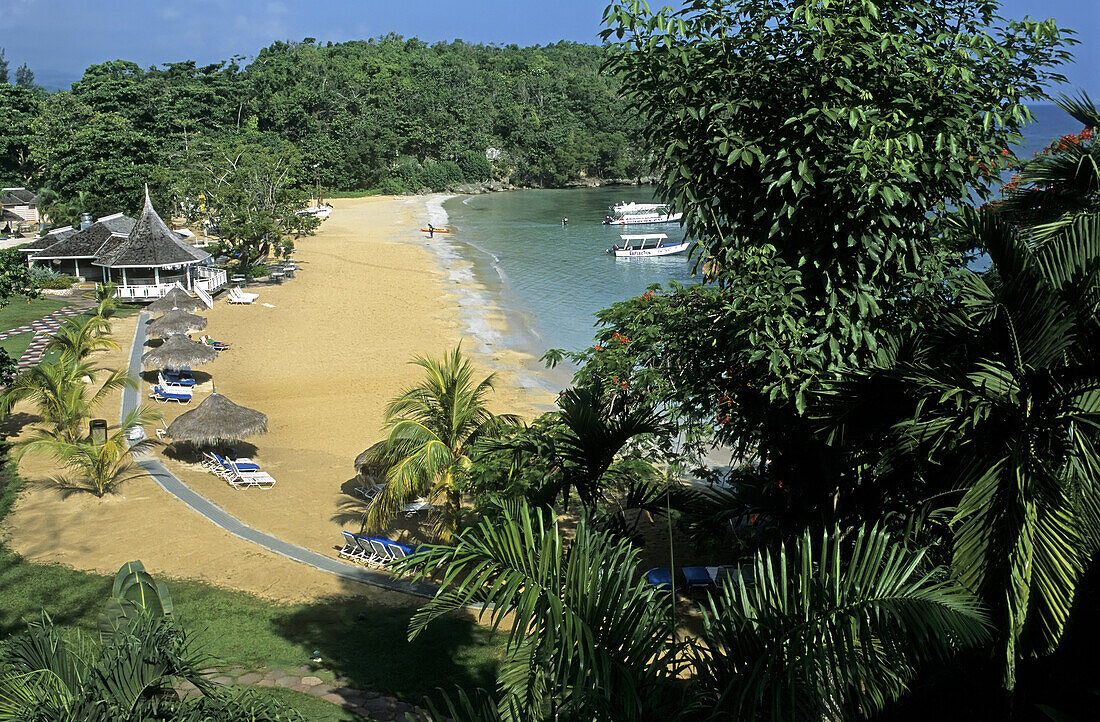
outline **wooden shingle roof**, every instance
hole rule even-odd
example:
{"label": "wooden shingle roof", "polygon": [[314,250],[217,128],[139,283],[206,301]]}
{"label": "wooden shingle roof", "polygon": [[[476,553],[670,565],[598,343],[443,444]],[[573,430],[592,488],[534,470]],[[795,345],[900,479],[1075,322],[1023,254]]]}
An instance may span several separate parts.
{"label": "wooden shingle roof", "polygon": [[209,258],[209,254],[182,241],[178,235],[170,230],[153,208],[147,191],[144,208],[141,215],[127,236],[113,236],[107,239],[93,261],[93,265],[115,268],[179,266],[196,264]]}

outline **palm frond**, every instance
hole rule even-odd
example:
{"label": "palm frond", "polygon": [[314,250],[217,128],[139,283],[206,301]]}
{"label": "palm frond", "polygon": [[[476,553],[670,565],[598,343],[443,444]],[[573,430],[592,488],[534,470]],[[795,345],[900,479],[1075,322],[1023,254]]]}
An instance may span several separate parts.
{"label": "palm frond", "polygon": [[793,544],[757,554],[752,567],[751,581],[728,579],[705,610],[703,642],[694,652],[699,680],[716,712],[738,719],[851,719],[872,714],[903,693],[908,681],[923,664],[939,661],[990,639],[988,620],[974,595],[947,579],[944,570],[926,565],[923,550],[909,551],[879,528],[860,527],[850,545],[844,544],[838,529],[817,539],[808,530]]}

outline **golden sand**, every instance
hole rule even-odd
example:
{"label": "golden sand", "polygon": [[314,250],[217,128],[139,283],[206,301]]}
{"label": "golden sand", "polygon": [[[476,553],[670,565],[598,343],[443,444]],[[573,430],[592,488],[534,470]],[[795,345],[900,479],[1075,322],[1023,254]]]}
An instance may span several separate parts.
{"label": "golden sand", "polygon": [[[421,378],[421,371],[408,363],[417,354],[438,356],[461,340],[464,326],[448,292],[446,279],[418,228],[424,220],[424,198],[400,199],[380,197],[332,201],[335,209],[316,236],[299,241],[297,278],[282,284],[248,289],[261,294],[252,306],[229,305],[223,300],[207,312],[209,336],[234,345],[213,363],[195,369],[199,382],[209,375],[190,406],[160,405],[167,423],[202,400],[212,388],[239,404],[263,411],[269,418],[268,432],[242,448],[278,480],[273,490],[237,490],[166,449],[160,452],[166,465],[184,482],[251,527],[334,557],[344,527],[332,519],[354,488],[353,458],[381,437],[382,411],[389,399]],[[3,531],[11,547],[31,560],[62,563],[80,569],[112,573],[126,560],[139,558],[158,575],[204,580],[282,600],[299,600],[340,593],[366,594],[384,601],[400,601],[406,598],[345,581],[266,551],[224,532],[160,489],[150,478],[125,483],[118,494],[100,500],[87,496],[62,499],[51,489],[32,489],[22,494]],[[504,348],[489,358],[473,358],[481,374],[502,367],[492,405],[495,410],[530,416],[553,401],[550,394],[519,387],[506,365],[525,361]],[[95,360],[101,367],[123,367],[136,322],[130,319],[117,322],[113,331],[123,348]],[[43,460],[25,459],[19,468],[27,480],[46,479],[57,471]],[[101,412],[114,423],[120,403],[116,394]]]}

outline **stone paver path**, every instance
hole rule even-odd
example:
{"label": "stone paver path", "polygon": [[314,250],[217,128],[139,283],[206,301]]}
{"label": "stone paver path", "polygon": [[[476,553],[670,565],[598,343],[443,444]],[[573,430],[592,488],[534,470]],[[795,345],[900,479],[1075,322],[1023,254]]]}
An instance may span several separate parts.
{"label": "stone paver path", "polygon": [[[328,670],[305,666],[292,670],[249,670],[239,667],[228,669],[215,669],[205,670],[212,682],[221,685],[253,685],[261,687],[281,687],[318,697],[339,706],[373,722],[393,722],[405,719],[406,713],[418,711],[415,707],[396,698],[349,687],[347,679],[336,676]],[[192,685],[185,683],[176,688],[181,695],[194,695],[200,692]]]}
{"label": "stone paver path", "polygon": [[87,298],[82,297],[73,299],[72,305],[62,308],[26,325],[0,332],[0,340],[4,340],[24,333],[33,332],[34,336],[27,348],[16,364],[16,373],[21,372],[35,365],[42,360],[44,348],[49,340],[49,336],[56,332],[61,325],[68,319],[82,314],[92,307],[93,303]]}

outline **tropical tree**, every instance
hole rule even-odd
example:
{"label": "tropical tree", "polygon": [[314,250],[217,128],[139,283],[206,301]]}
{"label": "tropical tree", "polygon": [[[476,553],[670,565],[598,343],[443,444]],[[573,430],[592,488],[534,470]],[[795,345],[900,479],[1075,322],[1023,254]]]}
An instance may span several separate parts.
{"label": "tropical tree", "polygon": [[[26,632],[6,642],[2,657],[5,673],[0,679],[0,722],[32,720],[59,722],[139,722],[170,719],[174,722],[235,722],[242,719],[257,722],[301,722],[302,716],[250,691],[228,692],[209,681],[202,670],[212,662],[174,617],[165,613],[166,587],[154,583],[139,562],[129,562],[120,570],[97,638],[61,631],[44,612],[41,620],[29,623]],[[201,694],[181,700],[175,686],[190,682]]]}
{"label": "tropical tree", "polygon": [[112,492],[125,481],[147,475],[145,471],[134,466],[134,456],[148,450],[158,442],[149,438],[134,442],[129,437],[133,429],[160,420],[159,410],[137,407],[128,414],[120,426],[100,442],[89,435],[79,439],[58,439],[49,429],[40,429],[16,445],[17,455],[31,454],[51,456],[71,472],[70,476],[57,476],[51,481],[67,493],[88,492],[100,497]]}
{"label": "tropical tree", "polygon": [[45,347],[47,351],[58,351],[63,363],[72,364],[82,362],[91,354],[101,351],[119,349],[117,342],[107,336],[110,331],[110,326],[106,317],[99,314],[101,310],[109,314],[113,312],[114,306],[103,307],[100,305],[94,314],[86,314],[68,319],[50,338]]}
{"label": "tropical tree", "polygon": [[878,527],[861,527],[849,540],[838,530],[818,536],[806,530],[796,542],[758,553],[737,579],[727,579],[705,605],[701,643],[692,650],[702,714],[714,719],[854,719],[870,717],[903,694],[921,666],[943,661],[961,650],[986,643],[990,639],[988,618],[974,595],[948,576],[946,569],[928,564],[923,549],[911,550]]}
{"label": "tropical tree", "polygon": [[44,431],[59,441],[76,442],[84,437],[84,425],[94,408],[111,393],[120,389],[136,387],[136,382],[123,370],[108,371],[96,389],[94,383],[86,383],[84,378],[94,378],[101,370],[86,362],[81,361],[73,362],[60,359],[52,362],[43,362],[19,374],[0,395],[0,415],[9,415],[17,402],[27,401],[34,405]]}
{"label": "tropical tree", "polygon": [[640,479],[653,479],[657,473],[644,452],[653,450],[639,446],[639,439],[665,432],[665,426],[659,413],[647,402],[626,395],[613,396],[599,387],[573,387],[561,393],[557,399],[558,411],[545,415],[539,424],[513,434],[506,439],[486,444],[486,451],[511,457],[508,473],[525,474],[527,470],[536,467],[545,471],[527,492],[535,503],[550,504],[561,498],[568,505],[571,492],[575,492],[586,510],[593,511],[598,503]]}
{"label": "tropical tree", "polygon": [[494,627],[509,626],[495,704],[485,704],[487,695],[458,697],[456,704],[465,710],[449,715],[457,719],[546,720],[664,720],[678,695],[669,684],[675,672],[672,613],[662,594],[639,579],[637,549],[581,519],[572,542],[567,542],[552,511],[529,507],[524,501],[505,502],[500,517],[458,533],[453,547],[438,546],[397,563],[396,572],[418,575],[437,574],[442,588],[410,621],[410,640],[416,637],[435,620],[456,610],[476,604]]}
{"label": "tropical tree", "polygon": [[[38,293],[22,253],[16,249],[0,249],[0,308],[5,307],[14,296],[21,296],[29,300],[37,297]],[[0,349],[0,385],[5,385],[10,382],[15,369],[15,360],[10,357],[5,350]],[[0,84],[0,94],[4,86]]]}
{"label": "tropical tree", "polygon": [[378,530],[388,523],[411,498],[422,496],[443,501],[443,509],[437,528],[446,538],[457,530],[461,516],[461,496],[464,477],[472,465],[475,444],[504,425],[517,422],[512,415],[493,415],[486,406],[496,376],[492,373],[479,382],[474,383],[472,365],[458,346],[439,359],[419,355],[412,363],[426,371],[426,378],[390,402],[385,411],[387,440],[375,453],[375,464],[387,469],[385,486],[368,507],[365,525]]}
{"label": "tropical tree", "polygon": [[[955,307],[925,331],[901,342],[906,351],[891,368],[849,373],[845,379],[829,386],[823,416],[844,421],[833,429],[843,436],[853,427],[871,429],[884,452],[878,482],[894,487],[924,483],[927,494],[950,493],[957,500],[952,527],[954,572],[962,583],[982,597],[993,612],[1002,652],[1003,684],[1010,691],[1016,683],[1015,662],[1024,654],[1046,654],[1056,649],[1069,620],[1078,582],[1100,544],[1100,383],[1095,352],[1100,336],[1095,300],[1100,292],[1100,215],[1082,216],[1049,240],[1032,247],[992,212],[969,215],[961,227],[976,245],[988,251],[995,271],[986,276],[968,274]],[[853,433],[844,443],[859,444],[869,437]]]}
{"label": "tropical tree", "polygon": [[1019,171],[1004,187],[1002,201],[996,205],[1000,215],[1038,240],[1048,238],[1062,230],[1082,216],[1100,213],[1100,145],[1096,136],[1100,131],[1100,112],[1086,93],[1077,98],[1062,97],[1056,104],[1084,126],[1080,133],[1071,133],[1055,141],[1033,159],[1026,159],[1017,166]]}
{"label": "tropical tree", "polygon": [[309,183],[299,178],[303,171],[300,153],[290,142],[254,132],[217,140],[207,139],[192,145],[189,150],[186,171],[180,175],[179,186],[173,191],[195,218],[203,216],[214,224],[228,251],[237,259],[242,273],[247,273],[255,263],[272,252],[283,256],[293,248],[294,240],[313,233],[320,221],[315,216],[296,213],[306,205],[310,195]]}

